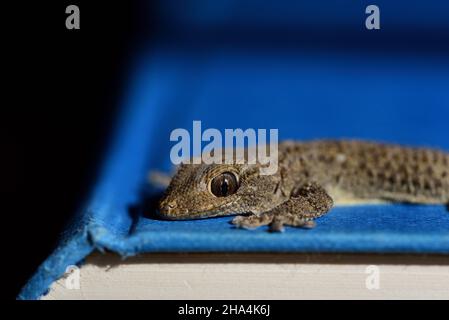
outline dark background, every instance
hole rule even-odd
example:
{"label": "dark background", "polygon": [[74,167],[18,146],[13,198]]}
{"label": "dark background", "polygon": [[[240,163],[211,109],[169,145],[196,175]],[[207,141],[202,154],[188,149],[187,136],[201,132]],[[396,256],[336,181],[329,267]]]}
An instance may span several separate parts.
{"label": "dark background", "polygon": [[[102,150],[107,147],[106,142],[111,129],[124,79],[127,58],[132,51],[135,40],[140,36],[136,32],[139,19],[134,2],[88,1],[38,1],[17,5],[2,12],[8,17],[7,34],[11,56],[6,62],[11,69],[6,94],[11,94],[11,99],[3,104],[1,121],[2,153],[2,176],[1,191],[7,201],[2,201],[2,212],[8,219],[3,225],[7,253],[3,253],[2,263],[8,270],[7,287],[2,290],[13,300],[20,289],[54,247],[68,219],[77,209],[86,194]],[[80,7],[80,30],[67,30],[65,26],[66,8],[70,3]],[[152,34],[147,24],[144,37]]]}

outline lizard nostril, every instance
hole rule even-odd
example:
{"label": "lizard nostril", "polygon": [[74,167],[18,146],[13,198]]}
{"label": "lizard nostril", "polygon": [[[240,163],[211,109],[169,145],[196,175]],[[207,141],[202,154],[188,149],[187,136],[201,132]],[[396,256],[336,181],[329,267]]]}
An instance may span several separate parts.
{"label": "lizard nostril", "polygon": [[166,205],[166,207],[172,209],[176,208],[176,205],[177,207],[176,201],[170,201],[172,202],[168,202]]}
{"label": "lizard nostril", "polygon": [[165,203],[161,206],[161,211],[166,214],[171,214],[176,207],[177,207],[177,203],[174,201],[170,201]]}

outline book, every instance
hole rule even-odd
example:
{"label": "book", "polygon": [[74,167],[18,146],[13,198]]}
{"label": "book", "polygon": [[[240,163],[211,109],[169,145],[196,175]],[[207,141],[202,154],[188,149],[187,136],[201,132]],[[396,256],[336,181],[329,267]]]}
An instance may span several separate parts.
{"label": "book", "polygon": [[174,299],[178,300],[201,299],[239,300],[244,299],[268,300],[288,299],[449,299],[449,260],[446,256],[438,255],[321,254],[253,253],[241,254],[217,253],[160,253],[146,254],[124,259],[113,253],[96,253],[89,256],[79,269],[70,268],[66,274],[51,285],[48,293],[42,297],[43,300],[82,299]]}
{"label": "book", "polygon": [[[270,234],[265,227],[253,231],[233,229],[229,217],[187,221],[163,221],[151,217],[151,199],[157,199],[159,191],[148,188],[146,182],[149,170],[169,171],[173,164],[169,160],[172,132],[177,128],[190,128],[193,120],[201,120],[205,127],[222,131],[228,128],[279,129],[279,139],[357,138],[411,145],[431,146],[449,150],[447,127],[449,93],[447,60],[438,54],[443,42],[435,41],[433,26],[436,18],[447,30],[447,18],[437,14],[428,14],[419,21],[421,41],[411,43],[405,31],[421,17],[422,5],[403,12],[404,3],[390,4],[401,20],[373,43],[363,25],[365,12],[347,25],[338,12],[358,12],[360,5],[354,2],[352,9],[338,5],[324,6],[320,4],[295,8],[297,14],[292,15],[290,6],[279,6],[277,10],[258,10],[260,3],[250,12],[263,12],[272,18],[258,17],[254,20],[265,31],[265,21],[273,20],[273,32],[262,33],[270,38],[257,37],[255,45],[243,46],[243,38],[230,37],[229,43],[212,32],[199,32],[205,39],[204,48],[197,37],[191,47],[184,41],[165,46],[161,43],[145,44],[132,54],[119,114],[103,160],[94,174],[96,178],[87,198],[63,234],[59,243],[20,292],[18,299],[61,298],[83,294],[85,298],[101,298],[204,297],[225,294],[232,279],[237,279],[240,286],[234,297],[297,297],[368,297],[445,297],[447,284],[439,273],[446,273],[449,254],[449,219],[445,206],[392,204],[341,207],[320,218],[314,230],[287,228],[284,234]],[[368,259],[363,264],[350,262],[320,263],[294,262],[281,257],[307,257],[314,254],[353,255],[393,258],[397,262],[380,264],[380,290],[365,290],[365,268],[381,258]],[[235,35],[234,11],[212,10],[208,7],[196,6],[181,11],[168,5],[165,16],[170,21],[189,23],[205,22],[202,31],[209,31],[206,25],[222,20]],[[80,266],[81,290],[64,291],[60,286],[67,268],[73,265]],[[312,32],[294,46],[276,31],[276,25],[286,27],[284,16],[288,16],[298,24],[286,34],[304,36],[304,25]],[[207,253],[219,260],[215,263],[200,263],[196,266],[205,273],[196,274],[186,257],[202,257]],[[439,256],[430,263],[402,262],[404,255]],[[170,255],[177,261],[158,267],[152,259]],[[123,257],[142,256],[121,261],[108,270],[108,261],[118,261],[114,254]],[[243,257],[247,264],[231,263],[220,257]],[[258,255],[267,257],[264,263],[249,262]],[[321,19],[310,19],[319,7]],[[336,34],[349,41],[333,41]],[[253,268],[255,277],[245,271],[245,267]],[[202,18],[224,14],[223,19]],[[100,282],[107,274],[110,284]],[[392,42],[397,43],[396,50],[391,51]],[[102,257],[98,252],[113,252]],[[436,11],[426,4],[427,12]],[[279,43],[274,51],[270,44]],[[184,18],[193,12],[192,20]]]}

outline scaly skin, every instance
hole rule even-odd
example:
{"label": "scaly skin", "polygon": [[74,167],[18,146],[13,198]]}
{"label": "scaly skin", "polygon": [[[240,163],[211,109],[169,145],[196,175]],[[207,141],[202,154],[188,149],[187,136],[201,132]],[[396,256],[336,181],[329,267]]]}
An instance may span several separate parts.
{"label": "scaly skin", "polygon": [[[234,218],[233,222],[237,227],[254,228],[263,225],[270,225],[272,231],[282,231],[284,225],[303,227],[314,227],[312,220],[328,212],[335,203],[386,201],[430,204],[435,203],[449,204],[449,154],[438,150],[419,148],[412,148],[395,145],[359,141],[339,140],[320,140],[322,141],[300,142],[287,141],[279,144],[279,164],[277,172],[272,175],[259,175],[260,164],[251,165],[245,164],[189,164],[181,165],[166,191],[165,197],[160,202],[160,213],[164,218],[172,220],[202,218],[235,214],[248,214]],[[225,172],[231,172],[238,180],[239,186],[234,194],[218,197],[211,192],[211,180]]]}

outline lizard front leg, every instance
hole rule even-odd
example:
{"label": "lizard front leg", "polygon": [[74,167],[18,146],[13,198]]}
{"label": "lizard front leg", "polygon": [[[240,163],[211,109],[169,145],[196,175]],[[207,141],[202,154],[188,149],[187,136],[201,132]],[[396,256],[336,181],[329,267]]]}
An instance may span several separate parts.
{"label": "lizard front leg", "polygon": [[284,225],[307,228],[311,228],[315,226],[314,219],[323,215],[329,211],[333,205],[333,200],[322,187],[315,183],[307,183],[294,189],[289,199],[278,206],[269,211],[259,215],[243,216],[239,216],[233,219],[232,223],[238,227],[249,229],[253,229],[265,225],[270,225],[270,231],[279,232],[284,230]]}

